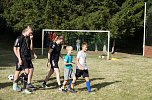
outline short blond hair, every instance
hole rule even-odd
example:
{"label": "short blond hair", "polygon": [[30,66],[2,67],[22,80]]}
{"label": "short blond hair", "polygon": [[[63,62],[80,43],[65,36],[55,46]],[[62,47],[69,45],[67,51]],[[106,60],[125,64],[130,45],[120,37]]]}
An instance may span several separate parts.
{"label": "short blond hair", "polygon": [[73,50],[73,47],[71,46],[66,46],[66,50],[69,51],[69,50]]}

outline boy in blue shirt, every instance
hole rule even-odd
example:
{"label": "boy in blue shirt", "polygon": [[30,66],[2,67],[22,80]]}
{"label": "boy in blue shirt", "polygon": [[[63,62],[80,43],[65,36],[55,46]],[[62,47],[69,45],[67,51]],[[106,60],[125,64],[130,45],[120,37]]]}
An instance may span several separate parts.
{"label": "boy in blue shirt", "polygon": [[67,46],[66,48],[67,54],[64,58],[64,76],[63,89],[65,89],[68,81],[70,77],[71,78],[73,79],[70,85],[69,86],[68,90],[73,93],[75,93],[74,88],[74,87],[76,80],[75,74],[73,72],[73,65],[72,67],[73,61],[72,63],[73,56],[70,54],[74,51],[73,50],[72,46]]}

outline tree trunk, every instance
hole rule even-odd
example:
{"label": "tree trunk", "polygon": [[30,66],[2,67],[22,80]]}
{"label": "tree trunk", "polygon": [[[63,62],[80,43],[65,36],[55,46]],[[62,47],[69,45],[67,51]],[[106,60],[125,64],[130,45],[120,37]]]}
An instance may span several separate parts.
{"label": "tree trunk", "polygon": [[116,53],[115,52],[115,39],[114,39],[112,47],[112,54]]}
{"label": "tree trunk", "polygon": [[98,47],[96,42],[95,44],[95,52],[99,51],[98,50]]}

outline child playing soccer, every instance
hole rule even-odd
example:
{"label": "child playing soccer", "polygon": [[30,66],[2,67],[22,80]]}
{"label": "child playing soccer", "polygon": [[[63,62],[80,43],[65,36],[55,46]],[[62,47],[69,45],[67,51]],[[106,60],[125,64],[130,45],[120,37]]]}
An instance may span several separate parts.
{"label": "child playing soccer", "polygon": [[64,76],[63,89],[65,89],[68,81],[70,77],[71,78],[73,79],[70,85],[69,84],[69,88],[68,88],[70,92],[75,93],[74,88],[74,87],[76,80],[75,74],[73,72],[73,65],[72,67],[73,61],[72,63],[73,56],[70,54],[74,51],[73,50],[72,46],[67,46],[66,48],[67,54],[64,58]]}
{"label": "child playing soccer", "polygon": [[82,76],[83,76],[84,79],[85,77],[86,85],[87,89],[89,93],[91,92],[90,81],[89,80],[89,76],[88,67],[86,63],[86,56],[87,56],[86,52],[88,48],[86,47],[88,46],[86,42],[83,42],[82,45],[82,50],[78,52],[76,60],[77,65],[76,72],[76,79],[77,79]]}

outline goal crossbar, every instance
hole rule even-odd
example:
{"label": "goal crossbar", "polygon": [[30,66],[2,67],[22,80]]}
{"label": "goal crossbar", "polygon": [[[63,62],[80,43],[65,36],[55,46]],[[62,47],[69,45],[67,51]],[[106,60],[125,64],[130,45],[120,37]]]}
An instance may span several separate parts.
{"label": "goal crossbar", "polygon": [[45,36],[44,32],[47,31],[61,32],[88,32],[95,33],[99,33],[103,32],[108,33],[108,46],[107,51],[108,51],[107,55],[107,59],[109,59],[110,45],[110,31],[102,30],[62,30],[48,29],[43,29],[42,32],[42,56],[43,54],[44,50],[43,52],[44,46],[44,36]]}

